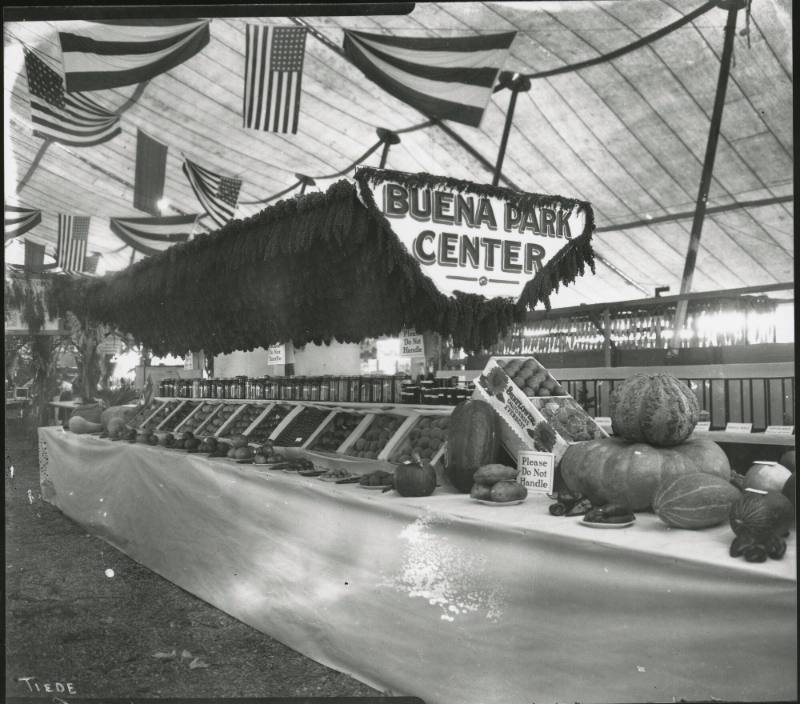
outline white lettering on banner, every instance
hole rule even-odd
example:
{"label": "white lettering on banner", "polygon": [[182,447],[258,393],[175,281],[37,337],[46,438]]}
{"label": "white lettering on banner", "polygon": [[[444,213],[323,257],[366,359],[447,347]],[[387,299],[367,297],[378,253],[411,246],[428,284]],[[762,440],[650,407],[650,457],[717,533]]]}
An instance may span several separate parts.
{"label": "white lettering on banner", "polygon": [[379,186],[371,184],[373,198],[410,254],[421,263],[423,270],[443,293],[450,294],[457,290],[491,297],[519,297],[525,285],[560,250],[572,239],[582,234],[586,223],[586,211],[579,206],[569,209],[555,197],[526,208],[502,198],[460,193],[446,187],[414,187],[392,182],[384,182]]}
{"label": "white lettering on banner", "polygon": [[769,433],[785,435],[792,435],[794,432],[794,426],[784,425],[771,425],[766,428],[765,432]]}
{"label": "white lettering on banner", "polygon": [[526,451],[520,451],[518,455],[518,474],[517,481],[530,491],[550,494],[554,493],[554,479],[555,457],[553,453]]}
{"label": "white lettering on banner", "polygon": [[268,364],[273,365],[281,365],[286,363],[286,348],[284,344],[279,344],[268,347]]}
{"label": "white lettering on banner", "polygon": [[725,432],[737,432],[750,433],[752,429],[752,423],[736,422],[730,422],[726,425]]}

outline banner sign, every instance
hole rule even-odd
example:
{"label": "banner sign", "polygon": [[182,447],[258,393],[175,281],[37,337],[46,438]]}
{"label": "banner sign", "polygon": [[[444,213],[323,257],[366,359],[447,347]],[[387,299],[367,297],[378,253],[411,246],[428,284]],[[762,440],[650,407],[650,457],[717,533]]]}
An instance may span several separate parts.
{"label": "banner sign", "polygon": [[420,174],[407,180],[384,178],[378,181],[369,177],[366,182],[376,206],[409,253],[419,262],[424,273],[431,278],[442,293],[451,294],[456,291],[482,295],[488,298],[503,297],[519,298],[525,286],[555,255],[586,230],[589,205],[555,196],[508,192],[503,198],[504,189],[461,188],[460,183],[431,177],[427,184]]}

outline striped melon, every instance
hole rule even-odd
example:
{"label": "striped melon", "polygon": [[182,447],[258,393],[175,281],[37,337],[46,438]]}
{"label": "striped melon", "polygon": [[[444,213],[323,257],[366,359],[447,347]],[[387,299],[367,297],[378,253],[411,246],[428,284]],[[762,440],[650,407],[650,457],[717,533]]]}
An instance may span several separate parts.
{"label": "striped melon", "polygon": [[630,442],[644,442],[655,446],[666,447],[678,445],[688,438],[699,420],[699,405],[695,396],[688,386],[672,375],[660,374],[637,374],[627,379],[613,391],[610,401],[610,415],[614,434]]}
{"label": "striped melon", "polygon": [[700,529],[720,524],[728,519],[731,507],[741,496],[740,491],[729,482],[720,477],[705,473],[694,473],[680,476],[663,482],[659,487],[653,499],[653,510],[662,521],[671,527],[687,529]]}

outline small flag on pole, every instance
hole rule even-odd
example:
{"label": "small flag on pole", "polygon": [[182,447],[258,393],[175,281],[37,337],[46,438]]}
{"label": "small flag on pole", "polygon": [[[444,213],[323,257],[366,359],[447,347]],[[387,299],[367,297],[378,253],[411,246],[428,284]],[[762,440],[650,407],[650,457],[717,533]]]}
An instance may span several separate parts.
{"label": "small flag on pole", "polygon": [[24,264],[25,268],[33,272],[41,272],[44,267],[45,246],[26,239],[24,243],[25,248],[24,253]]}
{"label": "small flag on pole", "polygon": [[379,35],[345,30],[343,47],[348,57],[366,76],[392,95],[430,116],[454,121],[476,127],[480,125],[484,110],[490,100],[497,77],[505,62],[516,32],[510,32],[462,37],[434,37],[420,38]]}
{"label": "small flag on pole", "polygon": [[82,93],[65,94],[61,76],[46,64],[30,50],[25,49],[25,63],[30,97],[31,115],[34,135],[49,139],[68,145],[79,147],[93,146],[110,140],[121,132],[119,116],[104,109]]}
{"label": "small flag on pole", "polygon": [[87,255],[84,260],[84,269],[83,273],[87,274],[96,275],[101,254],[97,253],[90,254],[92,255]]}
{"label": "small flag on pole", "polygon": [[41,211],[5,204],[4,207],[4,242],[26,233],[41,222],[42,216]]}
{"label": "small flag on pole", "polygon": [[59,32],[67,91],[90,91],[129,85],[148,80],[175,67],[201,51],[209,43],[209,20],[192,20],[148,19],[90,22],[74,30]]}
{"label": "small flag on pole", "polygon": [[221,176],[191,161],[187,157],[182,168],[196,196],[208,214],[214,220],[217,225],[222,226],[232,219],[235,213],[240,189],[242,184],[241,179]]}
{"label": "small flag on pole", "polygon": [[57,248],[56,259],[58,264],[65,272],[82,273],[85,267],[85,259],[88,241],[88,232],[90,221],[89,216],[74,216],[59,214]]}
{"label": "small flag on pole", "polygon": [[299,116],[302,73],[307,29],[303,27],[278,27],[247,24],[246,29],[246,58],[243,115],[243,124],[245,128],[283,133],[297,133]]}
{"label": "small flag on pole", "polygon": [[146,255],[153,255],[165,250],[176,243],[187,241],[191,235],[197,218],[196,214],[146,218],[110,218],[110,225],[111,231],[135,250]]}
{"label": "small flag on pole", "polygon": [[152,138],[137,128],[137,143],[134,194],[134,207],[156,216],[161,214],[157,202],[162,198],[164,190],[167,153],[168,147]]}

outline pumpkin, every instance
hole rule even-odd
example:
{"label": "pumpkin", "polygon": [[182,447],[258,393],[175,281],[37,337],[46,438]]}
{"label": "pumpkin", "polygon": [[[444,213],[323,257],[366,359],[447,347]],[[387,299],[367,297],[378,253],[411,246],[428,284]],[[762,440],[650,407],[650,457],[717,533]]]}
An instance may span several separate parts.
{"label": "pumpkin", "polygon": [[612,392],[610,402],[610,415],[614,434],[630,442],[645,442],[656,446],[669,447],[681,444],[691,435],[699,419],[699,405],[693,392],[681,381],[669,374],[636,374],[626,380]]}
{"label": "pumpkin", "polygon": [[661,482],[686,474],[704,472],[729,481],[731,476],[730,465],[726,455],[715,442],[705,439],[694,439],[673,448],[659,448],[643,443],[628,443],[618,438],[605,438],[570,444],[564,454],[559,465],[559,476],[566,488],[588,498],[595,507],[611,503],[624,505],[635,511],[648,509]]}
{"label": "pumpkin", "polygon": [[78,434],[97,433],[103,430],[102,425],[99,423],[92,422],[79,415],[71,416],[68,422],[68,429],[72,432]]}
{"label": "pumpkin", "polygon": [[760,539],[767,539],[772,536],[780,536],[788,531],[794,519],[794,510],[788,498],[781,493],[772,491],[764,492],[746,490],[730,508],[729,519],[731,527],[737,536],[745,535]]}
{"label": "pumpkin", "polygon": [[746,489],[750,488],[765,491],[781,491],[786,482],[791,476],[791,471],[781,464],[774,462],[762,462],[758,461],[753,463],[746,473],[744,479],[743,488]]}
{"label": "pumpkin", "polygon": [[82,406],[73,410],[70,417],[81,417],[94,424],[101,424],[102,409],[99,404],[91,404],[89,405]]}
{"label": "pumpkin", "polygon": [[662,483],[657,490],[652,502],[653,511],[663,522],[672,527],[687,529],[700,529],[720,524],[728,519],[731,505],[740,497],[740,491],[728,481],[720,477],[702,472],[691,474],[685,474]]}
{"label": "pumpkin", "polygon": [[462,402],[456,406],[451,414],[447,438],[447,456],[445,474],[456,489],[462,493],[469,493],[473,485],[473,474],[482,466],[493,462],[497,446],[495,411],[486,401],[475,399]]}
{"label": "pumpkin", "polygon": [[436,488],[436,474],[431,464],[416,457],[414,462],[408,462],[398,465],[394,472],[393,487],[400,495],[408,497],[430,496]]}
{"label": "pumpkin", "polygon": [[101,412],[99,422],[108,430],[110,430],[110,424],[113,418],[120,418],[124,424],[135,415],[137,408],[134,404],[129,406],[113,406],[106,409]]}
{"label": "pumpkin", "polygon": [[791,450],[782,454],[778,463],[790,470],[790,472],[794,473],[796,468],[795,465],[795,450]]}

